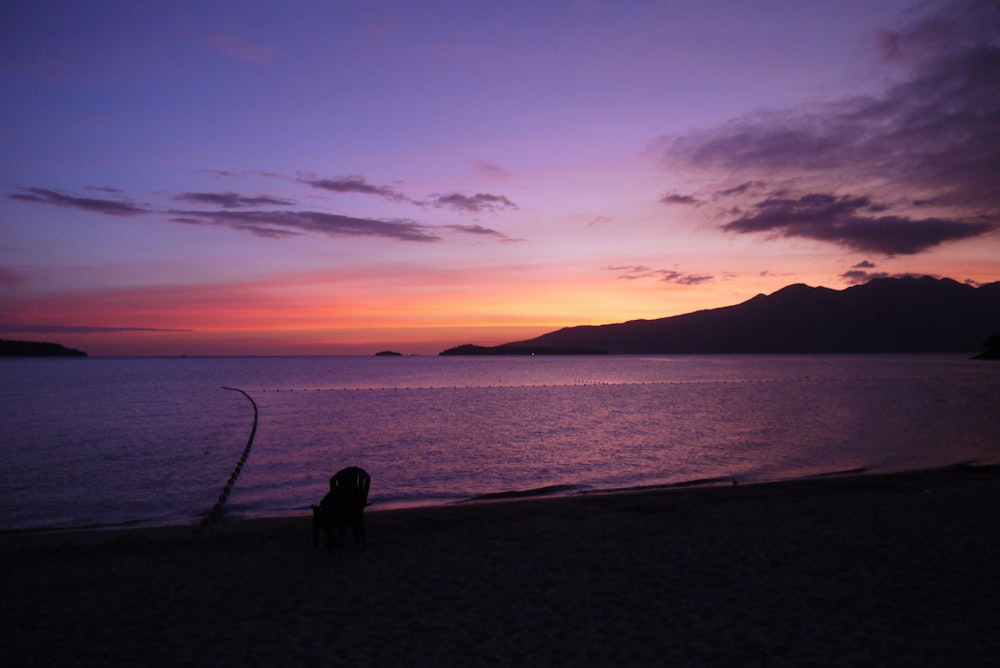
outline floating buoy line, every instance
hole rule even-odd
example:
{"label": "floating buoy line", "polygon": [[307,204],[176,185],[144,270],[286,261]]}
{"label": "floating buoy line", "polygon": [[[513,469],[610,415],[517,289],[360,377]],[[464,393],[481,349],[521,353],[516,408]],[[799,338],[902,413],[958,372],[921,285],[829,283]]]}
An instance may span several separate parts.
{"label": "floating buoy line", "polygon": [[220,516],[232,488],[249,456],[252,447],[258,424],[258,408],[256,403],[250,395],[242,389],[223,386],[222,389],[239,392],[249,400],[253,408],[253,425],[247,443],[241,456],[211,510],[200,522],[200,528],[206,527]]}

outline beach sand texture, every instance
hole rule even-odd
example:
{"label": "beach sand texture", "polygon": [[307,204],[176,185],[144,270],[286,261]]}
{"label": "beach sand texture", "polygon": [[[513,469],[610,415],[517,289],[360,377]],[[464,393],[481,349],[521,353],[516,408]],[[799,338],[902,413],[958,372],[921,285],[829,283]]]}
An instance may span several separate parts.
{"label": "beach sand texture", "polygon": [[366,513],[369,546],[365,551],[346,540],[331,552],[311,547],[310,517],[219,522],[195,537],[191,528],[0,536],[3,581],[0,656],[2,665],[490,666],[495,665],[838,666],[1000,666],[1000,469],[967,467],[942,471],[677,490],[650,490]]}

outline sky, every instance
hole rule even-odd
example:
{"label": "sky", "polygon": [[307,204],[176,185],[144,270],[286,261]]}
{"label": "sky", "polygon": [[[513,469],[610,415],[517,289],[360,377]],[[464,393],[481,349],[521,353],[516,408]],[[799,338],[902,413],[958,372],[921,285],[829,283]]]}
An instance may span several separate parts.
{"label": "sky", "polygon": [[842,289],[877,277],[927,274],[979,285],[1000,279],[1000,4],[989,1],[938,2],[891,0],[516,0],[500,3],[430,0],[67,2],[0,0],[0,338],[54,341],[98,355],[199,355],[432,354],[463,343],[494,345],[533,337],[566,326],[663,317],[735,304],[795,283]]}

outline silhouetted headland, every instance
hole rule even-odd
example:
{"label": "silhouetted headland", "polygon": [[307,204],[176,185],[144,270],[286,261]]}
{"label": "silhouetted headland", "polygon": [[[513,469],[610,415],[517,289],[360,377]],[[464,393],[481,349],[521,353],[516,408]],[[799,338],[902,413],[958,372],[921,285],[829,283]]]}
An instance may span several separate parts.
{"label": "silhouetted headland", "polygon": [[48,342],[40,342],[0,339],[0,357],[84,357],[88,354],[82,351],[65,347],[59,344]]}
{"label": "silhouetted headland", "polygon": [[492,356],[539,355],[602,355],[609,354],[606,350],[591,348],[568,347],[505,345],[489,347],[470,344],[466,344],[442,351],[439,355],[469,355]]}
{"label": "silhouetted headland", "polygon": [[1000,281],[976,287],[949,279],[907,278],[878,279],[839,291],[799,284],[791,285],[769,295],[760,295],[737,305],[652,320],[636,320],[615,324],[568,327],[527,340],[507,343],[499,349],[551,347],[566,349],[601,349],[613,354],[761,354],[784,353],[813,354],[836,353],[977,353],[984,338],[1000,329]]}

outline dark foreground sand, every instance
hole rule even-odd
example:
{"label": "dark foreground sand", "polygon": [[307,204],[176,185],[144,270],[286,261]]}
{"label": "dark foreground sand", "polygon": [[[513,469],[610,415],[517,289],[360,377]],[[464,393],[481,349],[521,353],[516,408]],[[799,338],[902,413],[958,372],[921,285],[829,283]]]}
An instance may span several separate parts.
{"label": "dark foreground sand", "polygon": [[219,523],[196,538],[189,529],[126,532],[0,536],[3,587],[0,620],[0,665],[426,666],[526,665],[805,666],[1000,666],[1000,469],[972,469],[706,489],[657,490],[366,514],[370,546],[364,551],[347,542],[331,552],[311,549],[310,518]]}

